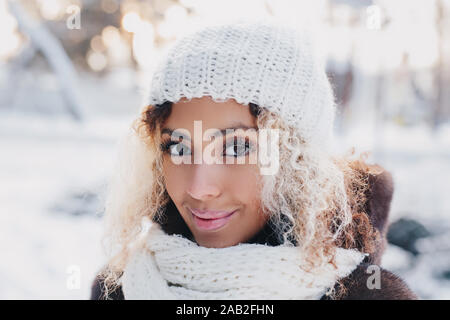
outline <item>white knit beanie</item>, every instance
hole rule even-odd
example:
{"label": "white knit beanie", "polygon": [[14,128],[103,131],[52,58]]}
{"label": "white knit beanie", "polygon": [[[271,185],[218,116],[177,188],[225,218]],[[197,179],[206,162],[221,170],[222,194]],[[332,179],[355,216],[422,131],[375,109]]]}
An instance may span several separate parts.
{"label": "white knit beanie", "polygon": [[325,73],[325,68],[316,55],[312,42],[307,34],[273,22],[240,22],[231,24],[211,26],[181,38],[170,48],[164,58],[157,66],[153,75],[148,104],[152,105],[161,104],[166,101],[177,102],[184,97],[188,99],[209,96],[214,100],[220,102],[231,98],[244,105],[254,103],[280,115],[288,124],[296,128],[305,142],[327,148],[332,137],[335,108],[332,90]]}

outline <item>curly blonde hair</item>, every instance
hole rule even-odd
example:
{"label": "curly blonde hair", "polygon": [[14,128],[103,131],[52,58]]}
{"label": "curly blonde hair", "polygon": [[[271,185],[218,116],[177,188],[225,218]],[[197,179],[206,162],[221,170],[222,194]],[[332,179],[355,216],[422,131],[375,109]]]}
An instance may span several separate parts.
{"label": "curly blonde hair", "polygon": [[[365,253],[374,253],[380,235],[372,226],[365,208],[369,174],[379,174],[377,167],[365,163],[367,153],[355,158],[354,150],[342,156],[334,156],[305,142],[293,127],[288,126],[279,115],[251,103],[250,111],[256,118],[258,129],[279,129],[281,139],[279,143],[279,171],[274,175],[262,176],[261,202],[264,213],[268,215],[277,229],[276,231],[285,244],[294,245],[307,254],[308,260],[307,269],[326,263],[334,263],[336,248],[354,248]],[[113,178],[110,182],[105,207],[105,216],[106,230],[104,241],[110,259],[100,276],[105,279],[105,295],[116,287],[127,261],[132,246],[139,238],[145,227],[142,223],[143,219],[157,221],[163,213],[163,209],[170,199],[165,187],[162,171],[162,153],[159,147],[161,125],[170,114],[172,103],[167,102],[161,105],[145,107],[138,118],[133,122],[132,129],[121,143],[121,152]]]}

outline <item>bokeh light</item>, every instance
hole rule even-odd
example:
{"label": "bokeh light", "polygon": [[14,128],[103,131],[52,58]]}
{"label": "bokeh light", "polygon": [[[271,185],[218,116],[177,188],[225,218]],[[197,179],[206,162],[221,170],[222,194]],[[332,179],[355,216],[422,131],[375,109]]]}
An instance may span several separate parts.
{"label": "bokeh light", "polygon": [[133,33],[139,30],[140,26],[142,22],[140,17],[138,13],[134,12],[128,12],[123,16],[122,21],[122,27],[128,32]]}
{"label": "bokeh light", "polygon": [[40,11],[42,15],[45,19],[52,20],[58,20],[62,18],[65,13],[65,11],[67,7],[68,2],[64,0],[38,0],[39,5],[40,7]]}
{"label": "bokeh light", "polygon": [[99,52],[91,51],[89,51],[87,55],[87,61],[91,69],[97,72],[103,70],[107,65],[107,60],[106,56]]}

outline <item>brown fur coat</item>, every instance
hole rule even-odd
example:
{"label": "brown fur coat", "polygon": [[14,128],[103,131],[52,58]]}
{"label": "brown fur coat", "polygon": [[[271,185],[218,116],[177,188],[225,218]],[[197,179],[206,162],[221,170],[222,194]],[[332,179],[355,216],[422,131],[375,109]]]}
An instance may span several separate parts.
{"label": "brown fur coat", "polygon": [[[394,187],[391,173],[384,171],[377,175],[371,175],[369,178],[370,191],[368,196],[367,209],[371,223],[380,233],[382,237],[382,242],[375,253],[366,258],[358,267],[355,271],[335,286],[335,292],[339,292],[339,299],[346,300],[369,300],[416,299],[418,298],[408,287],[404,281],[389,271],[379,268],[380,272],[380,284],[379,288],[369,289],[368,282],[371,282],[373,271],[369,266],[374,265],[378,266],[381,262],[381,257],[386,246],[386,240],[387,224]],[[193,239],[190,231],[180,216],[174,213],[176,211],[172,203],[168,205],[167,212],[167,220],[161,223],[163,230],[169,234],[181,234],[188,238]],[[277,245],[279,242],[272,232],[271,226],[268,224],[247,243],[258,243],[272,245]],[[103,286],[104,284],[101,278],[97,277],[93,283],[91,291],[91,300],[105,300]],[[109,294],[108,299],[119,300],[125,299],[120,287],[113,292]],[[329,300],[334,298],[324,295],[321,300]]]}

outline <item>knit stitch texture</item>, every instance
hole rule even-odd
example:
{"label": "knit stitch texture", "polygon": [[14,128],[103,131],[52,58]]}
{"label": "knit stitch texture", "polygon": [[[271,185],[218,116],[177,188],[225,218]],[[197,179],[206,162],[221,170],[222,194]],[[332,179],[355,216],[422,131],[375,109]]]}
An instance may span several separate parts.
{"label": "knit stitch texture", "polygon": [[311,40],[306,32],[293,29],[274,22],[241,22],[232,24],[211,26],[183,37],[174,44],[157,66],[153,76],[147,103],[153,105],[169,101],[176,103],[183,97],[189,99],[209,96],[218,102],[233,99],[244,105],[254,103],[280,115],[287,123],[298,130],[305,141],[327,148],[332,137],[335,108],[332,90],[323,65],[317,55]]}
{"label": "knit stitch texture", "polygon": [[134,252],[125,269],[121,281],[125,299],[164,299],[174,300],[181,299],[188,300],[209,299],[218,300],[241,299],[253,300],[270,299],[319,299],[340,279],[349,275],[366,256],[355,250],[337,248],[336,269],[331,263],[307,272],[301,268],[306,263],[298,247],[281,245],[277,246],[244,243],[224,248],[211,248],[203,247],[180,235],[168,235],[155,222],[151,227],[145,240],[145,248]]}

